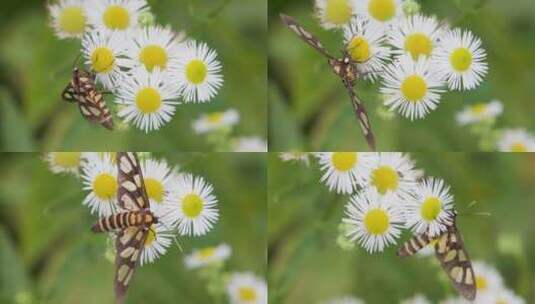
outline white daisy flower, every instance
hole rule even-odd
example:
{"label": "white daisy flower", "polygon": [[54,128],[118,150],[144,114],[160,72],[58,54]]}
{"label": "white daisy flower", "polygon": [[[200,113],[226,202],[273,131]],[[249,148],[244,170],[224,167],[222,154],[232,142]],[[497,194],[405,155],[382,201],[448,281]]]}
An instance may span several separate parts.
{"label": "white daisy flower", "polygon": [[145,186],[150,203],[150,207],[153,212],[155,212],[163,206],[165,196],[170,190],[173,180],[177,178],[176,173],[177,169],[169,167],[165,160],[143,159],[140,164],[143,175]]}
{"label": "white daisy flower", "polygon": [[213,193],[213,186],[206,182],[204,178],[200,177],[195,177],[190,174],[183,174],[173,181],[170,192],[166,195],[165,202],[164,211],[166,219],[172,226],[177,227],[178,231],[181,235],[200,236],[205,234],[212,229],[218,218],[217,199]]}
{"label": "white daisy flower", "polygon": [[401,301],[401,304],[431,304],[431,303],[424,295],[420,294],[417,294],[412,297]]}
{"label": "white daisy flower", "polygon": [[85,62],[96,75],[96,81],[104,86],[107,90],[115,90],[118,81],[124,76],[120,66],[124,66],[124,61],[123,57],[126,43],[122,36],[117,32],[107,32],[96,30],[85,33],[82,42],[82,51]]}
{"label": "white daisy flower", "polygon": [[164,72],[160,72],[159,68],[155,68],[151,74],[144,69],[140,68],[134,70],[132,76],[124,79],[118,88],[116,102],[123,105],[118,114],[127,123],[131,122],[137,127],[147,133],[153,130],[157,130],[162,127],[165,123],[169,122],[174,114],[180,93],[174,82],[170,79],[168,74]]}
{"label": "white daisy flower", "polygon": [[259,137],[255,136],[250,136],[248,137],[241,137],[237,138],[235,144],[234,142],[233,152],[267,152],[268,148],[268,146],[267,142],[263,139]]}
{"label": "white daisy flower", "polygon": [[192,126],[194,130],[197,134],[202,134],[218,130],[225,129],[229,129],[235,125],[239,122],[240,116],[238,111],[234,109],[229,109],[225,111],[214,112],[206,114],[202,114],[198,119],[193,122]]}
{"label": "white daisy flower", "polygon": [[213,98],[223,83],[223,78],[221,74],[222,68],[221,64],[217,59],[217,54],[215,50],[211,49],[204,43],[198,43],[192,40],[189,40],[179,45],[179,50],[176,62],[173,62],[173,67],[170,68],[177,82],[186,102],[206,102]]}
{"label": "white daisy flower", "polygon": [[54,4],[49,4],[47,5],[51,18],[51,25],[55,32],[56,36],[62,39],[67,38],[81,38],[87,27],[87,12],[84,4],[84,0],[61,0]]}
{"label": "white daisy flower", "polygon": [[324,183],[328,186],[330,191],[334,191],[337,193],[348,194],[352,193],[356,190],[358,185],[363,185],[365,178],[369,173],[369,167],[372,162],[375,155],[374,153],[344,152],[322,152],[314,154],[318,159],[320,169],[323,173],[320,182]]}
{"label": "white daisy flower", "polygon": [[306,152],[302,152],[294,151],[292,152],[280,152],[279,155],[280,159],[286,162],[294,161],[297,162],[302,162],[306,165],[308,166],[309,164],[309,157],[310,153]]}
{"label": "white daisy flower", "polygon": [[155,260],[166,253],[168,247],[171,245],[174,235],[173,233],[169,231],[165,224],[160,222],[160,223],[152,225],[149,230],[147,238],[145,239],[144,246],[141,251],[140,260],[141,265],[142,265],[154,262]]}
{"label": "white daisy flower", "polygon": [[528,133],[527,133],[525,129],[507,129],[503,131],[497,144],[498,150],[504,152],[531,152],[535,151],[535,137]]}
{"label": "white daisy flower", "polygon": [[89,20],[93,27],[100,30],[121,32],[124,36],[128,31],[138,27],[138,19],[141,14],[149,11],[148,3],[144,0],[89,0],[87,3],[87,8]]}
{"label": "white daisy flower", "polygon": [[330,29],[337,28],[347,25],[350,21],[352,17],[356,15],[356,0],[315,0],[315,8],[316,14],[320,21],[321,26],[326,29]]}
{"label": "white daisy flower", "polygon": [[520,297],[510,290],[505,288],[500,288],[492,294],[491,298],[492,298],[490,302],[485,302],[487,303],[498,304],[526,304],[525,300]]}
{"label": "white daisy flower", "polygon": [[406,54],[411,56],[413,60],[417,60],[421,56],[428,58],[430,58],[436,49],[439,39],[442,34],[442,29],[435,18],[421,15],[414,15],[406,18],[391,29],[389,37],[389,41],[394,48],[393,53],[398,56],[401,55]]}
{"label": "white daisy flower", "polygon": [[460,112],[456,115],[456,119],[459,125],[464,125],[482,122],[483,121],[491,121],[501,114],[503,110],[503,104],[497,100],[493,100],[488,103],[477,103],[466,107]]}
{"label": "white daisy flower", "polygon": [[75,175],[78,175],[80,167],[83,161],[84,153],[78,152],[50,152],[45,155],[45,161],[48,162],[50,169],[53,173],[71,173]]}
{"label": "white daisy flower", "polygon": [[484,262],[480,261],[473,261],[472,265],[474,271],[477,290],[476,302],[480,303],[484,303],[487,298],[494,292],[502,288],[503,288],[503,283],[502,278],[499,273],[495,268]]}
{"label": "white daisy flower", "polygon": [[400,236],[403,225],[403,215],[399,204],[392,201],[393,197],[391,196],[380,195],[375,188],[370,187],[364,189],[351,197],[350,202],[346,205],[345,212],[345,216],[342,221],[349,225],[347,236],[352,242],[356,242],[370,253],[381,252],[388,246],[396,243],[396,239]]}
{"label": "white daisy flower", "polygon": [[486,59],[486,52],[481,46],[481,40],[473,35],[470,31],[462,31],[459,29],[454,29],[445,33],[441,38],[433,60],[441,77],[447,82],[450,89],[455,90],[469,90],[473,89],[481,83],[488,70]]}
{"label": "white daisy flower", "polygon": [[88,153],[86,160],[81,166],[83,185],[83,189],[90,191],[82,203],[90,208],[92,214],[96,214],[100,217],[104,217],[114,214],[118,207],[117,202],[117,192],[118,188],[117,177],[117,166],[113,164],[109,154]]}
{"label": "white daisy flower", "polygon": [[450,187],[444,184],[444,180],[432,178],[428,178],[418,184],[414,190],[414,194],[408,197],[406,201],[405,211],[406,221],[406,227],[412,229],[413,232],[417,234],[427,233],[429,236],[434,237],[446,231],[447,227],[445,223],[449,223],[452,219],[453,197],[450,193]]}
{"label": "white daisy flower", "polygon": [[136,29],[130,36],[128,42],[128,46],[126,52],[127,60],[125,60],[125,67],[131,68],[135,68],[140,66],[144,67],[147,71],[152,72],[155,67],[158,67],[161,71],[165,71],[172,63],[176,61],[179,52],[175,34],[169,27],[152,26]]}
{"label": "white daisy flower", "polygon": [[226,287],[231,304],[267,304],[267,284],[265,280],[255,275],[251,272],[235,272],[237,273],[232,273]]}
{"label": "white daisy flower", "polygon": [[348,26],[344,27],[344,41],[347,51],[353,60],[356,62],[358,71],[362,73],[365,79],[374,81],[381,76],[386,64],[389,60],[391,52],[390,48],[385,46],[386,38],[384,29],[376,24],[362,17],[356,17],[351,20]]}
{"label": "white daisy flower", "polygon": [[394,200],[399,203],[404,202],[408,196],[412,194],[415,189],[416,183],[416,175],[418,171],[414,169],[414,163],[409,157],[409,156],[402,153],[390,152],[383,152],[373,159],[373,162],[370,166],[369,173],[366,177],[365,183],[371,187],[376,189],[380,195],[394,195]]}
{"label": "white daisy flower", "polygon": [[231,247],[226,244],[219,244],[221,245],[208,247],[197,250],[195,250],[184,258],[184,262],[187,268],[191,269],[203,267],[221,263],[228,259],[231,254]]}
{"label": "white daisy flower", "polygon": [[396,110],[401,114],[411,120],[422,118],[431,111],[435,109],[440,101],[440,94],[444,91],[440,88],[443,84],[432,67],[431,62],[422,56],[415,62],[410,55],[402,55],[396,62],[391,64],[386,67],[383,77],[383,86],[379,91],[385,95],[385,100],[384,104],[392,110]]}
{"label": "white daisy flower", "polygon": [[361,15],[372,21],[377,23],[385,27],[392,25],[395,22],[401,17],[403,16],[403,0],[356,0],[356,8],[357,14]]}
{"label": "white daisy flower", "polygon": [[322,302],[325,304],[364,304],[366,303],[362,300],[353,296],[341,296],[343,297],[339,297],[327,300],[328,301]]}

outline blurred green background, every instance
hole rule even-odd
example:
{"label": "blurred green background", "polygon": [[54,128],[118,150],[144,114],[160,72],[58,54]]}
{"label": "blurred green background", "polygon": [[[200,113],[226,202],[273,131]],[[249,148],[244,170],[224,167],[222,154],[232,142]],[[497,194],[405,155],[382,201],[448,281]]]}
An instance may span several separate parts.
{"label": "blurred green background", "polygon": [[[54,175],[41,159],[42,155],[34,153],[2,153],[0,160],[0,280],[0,303],[13,303],[16,295],[30,294],[35,301],[18,304],[51,303],[112,303],[115,266],[104,257],[107,236],[93,234],[89,229],[96,217],[90,215],[89,209],[81,205],[86,192],[82,190],[81,182],[71,175]],[[182,171],[202,176],[215,187],[214,193],[219,201],[220,220],[208,234],[199,238],[180,237],[179,242],[184,250],[182,254],[174,243],[169,247],[168,252],[152,264],[144,265],[138,269],[130,287],[127,303],[147,303],[147,298],[152,303],[211,303],[205,283],[199,279],[195,271],[185,269],[182,258],[196,248],[215,245],[225,242],[232,247],[232,255],[227,262],[227,271],[252,271],[261,276],[265,276],[267,255],[266,250],[267,223],[266,218],[266,155],[257,153],[173,153],[153,155],[167,160],[170,165],[179,165]]]}
{"label": "blurred green background", "polygon": [[[109,132],[103,128],[90,124],[83,120],[77,106],[64,102],[60,97],[71,76],[72,65],[79,52],[80,40],[60,40],[54,36],[52,28],[48,24],[48,12],[43,0],[7,0],[0,3],[0,35],[2,39],[0,46],[0,151],[82,151],[109,151],[126,150],[159,151],[205,151],[210,149],[201,137],[193,133],[190,123],[202,113],[234,107],[241,113],[241,120],[235,132],[240,135],[256,135],[266,138],[267,129],[266,82],[267,4],[265,0],[148,0],[158,23],[171,25],[175,31],[184,30],[193,38],[204,41],[218,52],[218,58],[223,64],[224,85],[215,99],[210,104],[189,104],[179,106],[172,120],[161,129],[147,134],[133,127],[126,131]],[[106,100],[109,105],[112,101],[108,95]]]}
{"label": "blurred green background", "polygon": [[[358,246],[353,251],[343,251],[336,243],[338,228],[348,196],[332,194],[325,185],[318,183],[321,175],[316,162],[308,166],[282,162],[275,153],[268,160],[268,253],[270,303],[319,303],[330,298],[348,294],[363,298],[368,304],[381,303],[396,303],[417,293],[422,293],[434,303],[456,294],[434,256],[423,258],[416,256],[402,260],[394,252],[412,235],[405,230],[397,244],[388,248],[384,252],[371,255]],[[419,169],[423,169],[427,175],[443,178],[451,187],[456,209],[465,214],[458,217],[458,226],[464,238],[466,248],[472,260],[482,260],[497,268],[504,280],[504,284],[525,299],[527,303],[535,303],[535,227],[532,222],[535,211],[535,154],[520,155],[491,153],[431,153],[425,154],[413,153],[412,157]],[[492,216],[477,216],[477,212],[490,212]],[[468,208],[468,203],[478,201],[475,206]]]}
{"label": "blurred green background", "polygon": [[[535,76],[535,62],[532,57],[535,52],[535,7],[532,0],[447,0],[443,1],[419,0],[423,13],[454,21],[453,25],[469,29],[482,39],[483,45],[487,52],[490,71],[483,84],[473,91],[444,94],[438,108],[423,119],[413,122],[400,116],[390,121],[381,120],[376,109],[382,104],[377,93],[380,86],[362,82],[357,85],[358,93],[370,113],[370,118],[377,142],[379,151],[415,151],[430,150],[453,151],[478,151],[475,138],[456,124],[454,115],[469,103],[487,102],[494,98],[502,99],[504,106],[504,115],[497,121],[500,127],[523,127],[534,130],[535,122],[532,118],[535,111],[533,96],[533,80]],[[269,50],[268,65],[269,133],[270,151],[287,151],[295,148],[304,151],[350,151],[367,149],[351,107],[347,93],[340,81],[332,72],[325,59],[281,24],[278,14],[283,13],[294,16],[304,26],[317,35],[327,49],[335,56],[340,56],[343,40],[342,34],[321,29],[314,15],[312,0],[269,0]]]}

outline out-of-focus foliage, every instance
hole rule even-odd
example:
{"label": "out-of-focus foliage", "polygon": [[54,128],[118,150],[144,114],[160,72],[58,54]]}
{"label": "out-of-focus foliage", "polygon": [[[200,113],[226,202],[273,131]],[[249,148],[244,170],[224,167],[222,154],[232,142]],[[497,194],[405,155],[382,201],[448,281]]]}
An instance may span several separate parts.
{"label": "out-of-focus foliage", "polygon": [[[357,85],[358,92],[367,107],[378,144],[378,149],[385,151],[410,151],[431,150],[454,151],[478,151],[477,141],[465,128],[457,126],[454,115],[468,103],[487,102],[496,97],[504,102],[504,114],[498,121],[498,127],[523,127],[535,131],[535,122],[532,118],[535,108],[533,100],[533,79],[535,75],[535,61],[531,58],[535,52],[535,7],[531,0],[518,0],[504,1],[498,0],[442,1],[420,0],[423,13],[447,20],[453,25],[469,29],[482,39],[483,45],[487,52],[490,71],[483,84],[474,91],[449,93],[444,95],[438,108],[424,119],[413,122],[399,116],[392,120],[381,120],[378,109],[382,101],[377,93],[379,86],[362,82]],[[295,149],[306,151],[335,151],[365,149],[366,145],[351,107],[347,93],[338,79],[331,71],[325,59],[281,24],[278,14],[283,13],[293,16],[307,28],[318,36],[328,50],[338,57],[342,48],[342,34],[321,29],[314,15],[312,0],[269,0],[269,84],[268,88],[269,104],[269,137],[271,150],[284,151]]]}
{"label": "out-of-focus foliage", "polygon": [[[71,70],[80,47],[80,40],[60,40],[54,36],[52,28],[48,24],[48,12],[43,1],[1,1],[0,34],[2,41],[0,48],[0,151],[106,150],[112,151],[121,149],[159,151],[204,151],[208,149],[207,142],[192,132],[191,123],[200,113],[234,107],[241,113],[241,119],[236,132],[241,135],[256,135],[264,137],[266,133],[266,26],[267,3],[263,0],[238,1],[234,0],[201,1],[181,0],[148,0],[159,24],[170,25],[177,31],[184,30],[193,38],[203,41],[216,50],[223,67],[224,85],[216,98],[210,104],[188,104],[179,106],[171,122],[165,125],[163,129],[146,134],[132,126],[129,130],[109,132],[103,128],[90,124],[83,119],[76,105],[65,103],[60,96],[71,76]],[[105,95],[106,102],[111,103],[111,95]]]}
{"label": "out-of-focus foliage", "polygon": [[[90,227],[96,219],[81,203],[86,193],[81,186],[81,182],[71,175],[53,175],[38,153],[2,153],[0,160],[0,282],[0,302],[23,304],[46,303],[113,303],[113,282],[115,266],[104,257],[107,246],[107,235],[91,233]],[[182,254],[173,243],[167,253],[155,262],[139,268],[132,282],[127,303],[209,303],[213,300],[208,296],[205,283],[200,279],[195,271],[185,269],[182,258],[196,248],[215,245],[225,242],[232,247],[232,255],[228,262],[227,269],[233,271],[252,271],[263,277],[266,272],[266,241],[267,227],[265,198],[266,173],[265,154],[242,153],[232,154],[163,153],[153,156],[166,159],[170,165],[179,165],[182,171],[202,176],[215,187],[214,193],[219,201],[220,220],[206,236],[195,238],[180,237],[179,242],[183,249]]]}
{"label": "out-of-focus foliage", "polygon": [[[358,246],[353,251],[345,251],[337,246],[338,226],[344,213],[344,207],[350,197],[330,193],[325,185],[319,183],[320,172],[316,162],[309,166],[282,162],[275,154],[271,154],[268,163],[268,212],[269,224],[268,241],[269,255],[268,259],[270,303],[318,303],[333,297],[349,294],[362,298],[369,304],[396,303],[417,293],[424,294],[434,303],[456,294],[434,256],[426,257],[416,256],[404,259],[397,257],[395,252],[410,236],[410,232],[404,232],[397,245],[389,247],[385,252],[371,255]],[[459,211],[458,226],[464,238],[466,248],[472,260],[483,260],[499,270],[507,287],[512,289],[529,303],[535,302],[535,228],[533,221],[535,194],[535,156],[530,154],[518,155],[500,153],[475,153],[471,154],[445,153],[420,154],[416,153],[411,155],[419,168],[425,170],[426,175],[443,178],[451,187],[456,209]],[[475,215],[482,212],[490,212],[491,216]],[[478,202],[472,207],[467,207],[473,201]]]}

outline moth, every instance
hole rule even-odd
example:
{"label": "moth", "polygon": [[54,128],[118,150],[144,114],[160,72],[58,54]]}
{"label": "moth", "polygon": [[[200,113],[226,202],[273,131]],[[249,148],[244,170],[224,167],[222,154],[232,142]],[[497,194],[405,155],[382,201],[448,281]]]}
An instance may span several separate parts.
{"label": "moth", "polygon": [[116,271],[114,283],[115,294],[117,303],[123,303],[130,282],[138,264],[141,251],[149,233],[152,225],[158,223],[158,219],[151,211],[142,173],[140,167],[139,161],[135,153],[129,152],[117,152],[116,161],[118,168],[118,188],[117,197],[119,206],[122,210],[117,213],[107,217],[99,219],[90,229],[94,232],[116,232],[115,242],[116,250]]}
{"label": "moth", "polygon": [[431,242],[436,240],[434,247],[436,257],[440,262],[443,269],[447,274],[456,290],[464,297],[469,300],[474,300],[476,296],[476,291],[475,276],[470,259],[466,251],[462,237],[456,225],[456,219],[457,213],[453,211],[451,221],[446,223],[447,229],[445,232],[434,238],[430,238],[426,233],[414,236],[408,241],[398,250],[397,255],[401,257],[405,257],[410,256],[417,252]]}
{"label": "moth", "polygon": [[113,122],[111,114],[103,98],[102,93],[98,91],[95,85],[95,74],[74,67],[72,74],[72,79],[62,93],[62,98],[69,102],[77,102],[82,116],[91,123],[98,123],[110,130],[113,130]]}
{"label": "moth", "polygon": [[342,58],[336,58],[328,53],[319,40],[312,34],[306,30],[293,18],[282,13],[280,16],[284,25],[293,31],[303,40],[326,58],[334,73],[340,78],[348,93],[356,116],[358,120],[363,134],[371,150],[375,150],[375,141],[367,112],[365,108],[355,92],[354,87],[359,77],[359,73],[357,69],[356,63],[351,57],[347,51],[343,51],[343,55]]}

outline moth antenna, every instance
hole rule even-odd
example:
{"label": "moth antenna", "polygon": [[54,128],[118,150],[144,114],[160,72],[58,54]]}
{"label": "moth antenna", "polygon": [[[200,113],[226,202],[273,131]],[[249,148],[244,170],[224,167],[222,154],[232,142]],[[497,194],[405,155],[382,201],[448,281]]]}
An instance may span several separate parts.
{"label": "moth antenna", "polygon": [[492,216],[492,213],[490,212],[480,211],[482,212],[464,212],[457,214],[460,216]]}
{"label": "moth antenna", "polygon": [[474,200],[468,204],[467,208],[470,208],[474,206],[479,202],[475,200]]}

